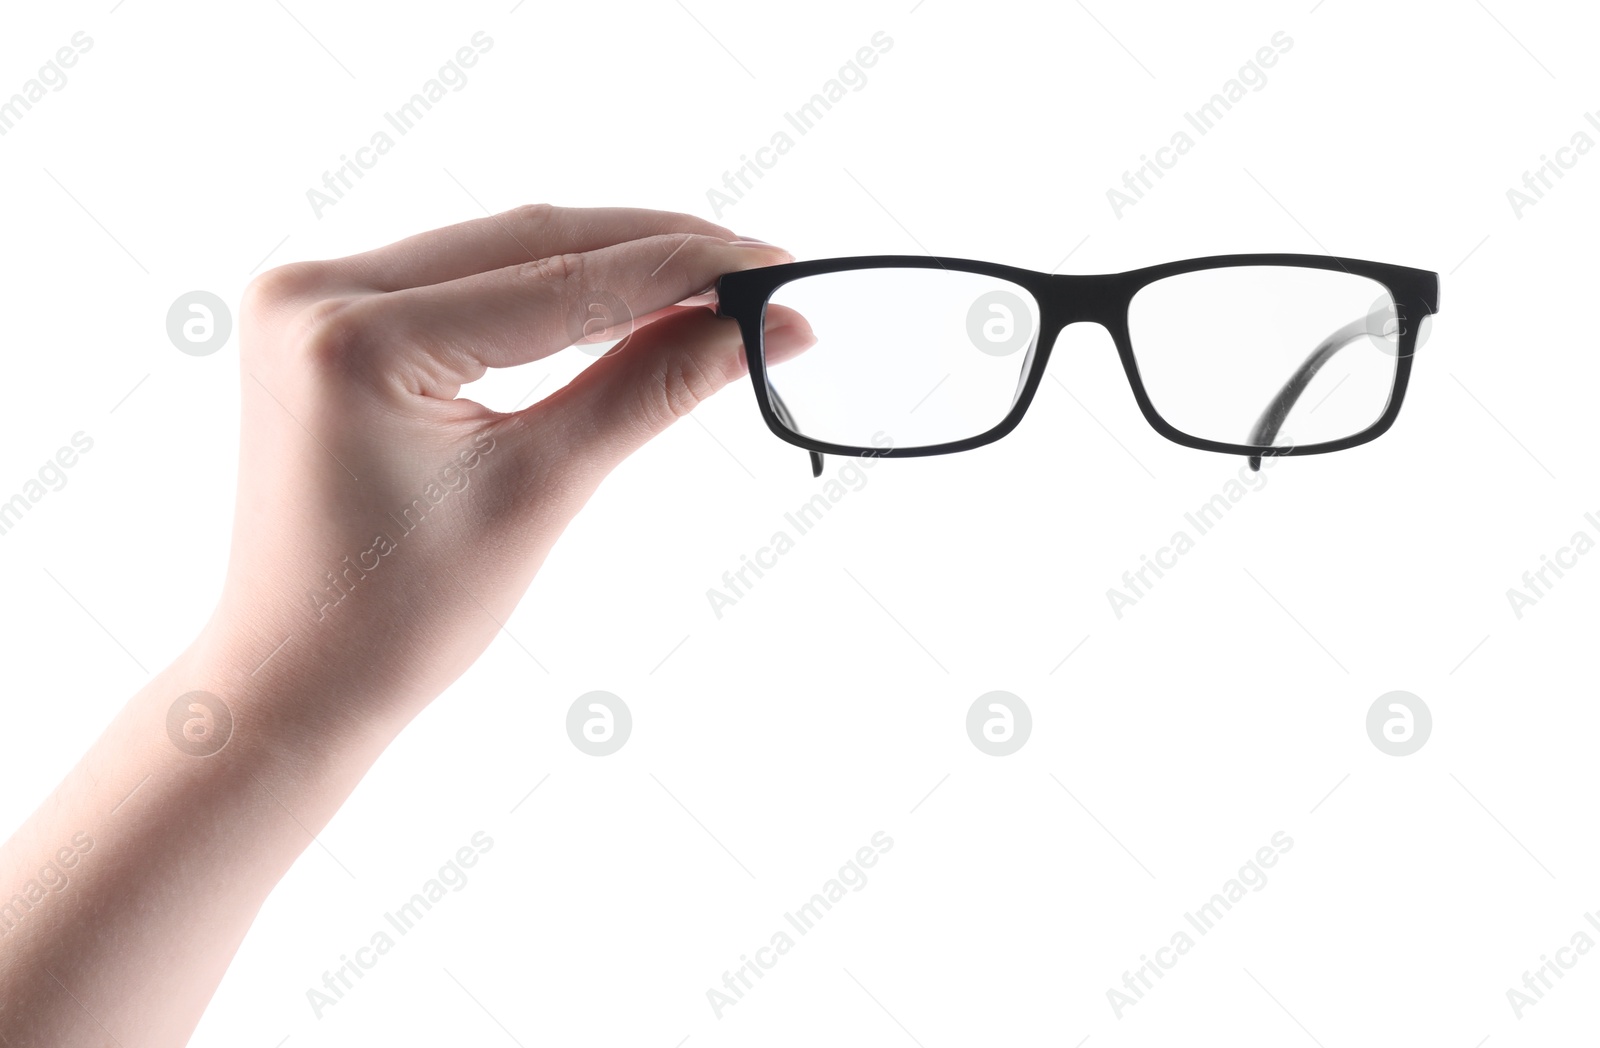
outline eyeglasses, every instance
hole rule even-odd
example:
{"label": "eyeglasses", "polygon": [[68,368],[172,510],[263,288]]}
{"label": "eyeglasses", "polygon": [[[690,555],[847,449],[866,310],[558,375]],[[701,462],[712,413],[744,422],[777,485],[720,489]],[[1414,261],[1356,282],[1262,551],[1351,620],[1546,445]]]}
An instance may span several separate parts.
{"label": "eyeglasses", "polygon": [[[1159,434],[1183,446],[1247,456],[1257,470],[1261,457],[1332,452],[1360,445],[1387,431],[1399,413],[1424,320],[1438,310],[1439,278],[1434,272],[1353,259],[1290,253],[1202,257],[1109,275],[1053,275],[980,261],[922,256],[871,256],[805,261],[726,274],[717,282],[718,313],[738,320],[761,413],[775,435],[810,452],[814,475],[821,475],[823,453],[906,457],[963,452],[998,440],[1018,425],[1041,381],[1052,347],[1066,325],[1090,321],[1110,331],[1141,413]],[[768,359],[765,335],[793,316],[798,311],[816,334],[816,343],[787,359]]]}

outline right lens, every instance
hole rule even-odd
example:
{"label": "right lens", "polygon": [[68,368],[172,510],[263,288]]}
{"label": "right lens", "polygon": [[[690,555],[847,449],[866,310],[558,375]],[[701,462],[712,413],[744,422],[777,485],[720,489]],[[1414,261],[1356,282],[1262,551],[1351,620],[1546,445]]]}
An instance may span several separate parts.
{"label": "right lens", "polygon": [[1384,414],[1394,385],[1398,354],[1395,305],[1389,292],[1378,282],[1340,270],[1279,266],[1235,266],[1182,273],[1152,282],[1134,295],[1129,308],[1129,336],[1138,373],[1154,409],[1174,428],[1201,439],[1254,446],[1307,446],[1351,437],[1371,427]]}
{"label": "right lens", "polygon": [[767,379],[785,425],[800,435],[842,446],[914,448],[953,443],[985,433],[1000,424],[1015,403],[1026,361],[1031,358],[1039,333],[1039,308],[1029,291],[1012,282],[979,274],[939,268],[880,268],[837,272],[796,279],[773,292],[769,302],[799,311],[809,323],[817,342],[794,358],[767,366]]}

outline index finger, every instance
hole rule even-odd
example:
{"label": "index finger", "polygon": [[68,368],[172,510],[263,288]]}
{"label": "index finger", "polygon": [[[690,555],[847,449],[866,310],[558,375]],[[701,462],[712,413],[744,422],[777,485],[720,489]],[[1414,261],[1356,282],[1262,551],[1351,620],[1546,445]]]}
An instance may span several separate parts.
{"label": "index finger", "polygon": [[335,260],[332,265],[343,269],[350,278],[373,291],[396,291],[441,283],[559,255],[587,252],[624,242],[673,233],[695,234],[731,241],[739,237],[720,225],[683,213],[619,207],[564,208],[546,204],[534,204],[421,233],[379,248]]}
{"label": "index finger", "polygon": [[349,305],[345,316],[390,357],[398,346],[427,375],[461,383],[478,378],[483,369],[516,366],[555,352],[593,332],[654,314],[707,289],[723,273],[791,261],[793,257],[782,248],[754,242],[729,242],[717,237],[669,234],[642,238],[589,251],[557,255],[443,283],[358,298]]}

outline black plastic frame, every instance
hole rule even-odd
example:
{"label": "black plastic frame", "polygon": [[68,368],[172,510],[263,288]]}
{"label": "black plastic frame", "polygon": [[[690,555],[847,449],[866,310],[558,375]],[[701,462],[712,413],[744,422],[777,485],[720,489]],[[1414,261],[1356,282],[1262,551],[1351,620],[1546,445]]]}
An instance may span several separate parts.
{"label": "black plastic frame", "polygon": [[[758,405],[768,428],[783,440],[812,452],[813,472],[820,475],[822,454],[916,457],[967,451],[999,440],[1018,426],[1036,392],[1059,334],[1069,325],[1081,322],[1099,323],[1111,333],[1139,408],[1151,427],[1171,441],[1191,448],[1249,456],[1255,466],[1261,456],[1320,454],[1351,448],[1373,440],[1392,427],[1404,399],[1422,318],[1438,311],[1439,277],[1434,272],[1384,263],[1322,255],[1270,253],[1209,256],[1171,262],[1115,274],[1091,275],[1050,274],[982,261],[921,255],[880,255],[811,260],[728,273],[716,284],[717,312],[739,323]],[[872,448],[827,443],[793,431],[783,423],[783,409],[767,379],[763,342],[765,309],[775,291],[794,280],[824,274],[882,268],[928,268],[973,273],[1011,281],[1031,293],[1039,306],[1040,328],[1025,364],[1027,373],[1010,412],[991,430],[959,441],[913,447]],[[1399,319],[1394,382],[1384,413],[1370,427],[1346,438],[1308,445],[1256,446],[1216,441],[1187,434],[1167,422],[1154,407],[1143,385],[1129,334],[1130,302],[1141,289],[1163,278],[1202,270],[1250,266],[1279,266],[1341,271],[1372,280],[1386,289],[1396,304]]]}

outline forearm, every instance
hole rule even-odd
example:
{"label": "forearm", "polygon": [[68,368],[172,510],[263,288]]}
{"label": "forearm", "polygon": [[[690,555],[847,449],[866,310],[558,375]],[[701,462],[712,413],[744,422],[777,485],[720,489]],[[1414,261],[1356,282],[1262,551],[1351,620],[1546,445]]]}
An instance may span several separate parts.
{"label": "forearm", "polygon": [[[399,726],[345,730],[298,715],[320,686],[313,673],[279,672],[259,684],[229,645],[203,639],[161,673],[129,702],[49,798],[0,851],[0,1031],[7,1046],[116,1045],[184,1045],[266,896],[345,799]],[[224,697],[233,722],[221,750],[202,756],[216,741],[181,728],[192,716],[184,702],[169,732],[169,713],[178,699],[196,690]]]}

